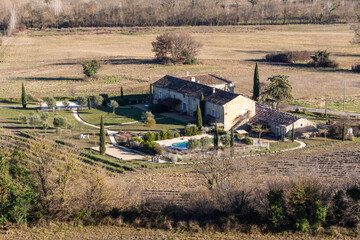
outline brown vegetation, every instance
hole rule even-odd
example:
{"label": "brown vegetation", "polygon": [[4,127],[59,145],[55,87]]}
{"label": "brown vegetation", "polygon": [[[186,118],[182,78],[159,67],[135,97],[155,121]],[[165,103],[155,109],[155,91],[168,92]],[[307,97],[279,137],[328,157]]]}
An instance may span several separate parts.
{"label": "brown vegetation", "polygon": [[73,0],[69,1],[61,0],[42,1],[26,0],[21,1],[5,0],[0,3],[0,26],[7,28],[9,35],[17,28],[45,28],[52,27],[56,28],[71,27],[145,26],[213,25],[246,24],[274,24],[297,23],[330,23],[356,21],[359,14],[359,5],[350,0],[336,0],[331,2],[326,0],[310,1],[284,1],[262,0],[253,1],[245,0],[218,1],[213,0],[179,1],[174,0],[168,1],[152,0],[132,1],[124,0],[120,1],[104,0],[100,4],[95,0],[88,1],[82,0]]}

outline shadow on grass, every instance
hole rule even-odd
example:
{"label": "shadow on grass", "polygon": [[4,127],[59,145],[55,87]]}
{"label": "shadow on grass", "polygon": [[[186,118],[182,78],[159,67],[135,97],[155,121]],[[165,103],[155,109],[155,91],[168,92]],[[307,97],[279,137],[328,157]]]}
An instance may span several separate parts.
{"label": "shadow on grass", "polygon": [[110,59],[108,60],[104,60],[105,65],[106,64],[115,65],[136,65],[153,64],[159,64],[161,63],[153,59]]}
{"label": "shadow on grass", "polygon": [[20,79],[31,81],[82,81],[83,79],[84,78],[70,77],[33,77],[29,78],[22,78]]}

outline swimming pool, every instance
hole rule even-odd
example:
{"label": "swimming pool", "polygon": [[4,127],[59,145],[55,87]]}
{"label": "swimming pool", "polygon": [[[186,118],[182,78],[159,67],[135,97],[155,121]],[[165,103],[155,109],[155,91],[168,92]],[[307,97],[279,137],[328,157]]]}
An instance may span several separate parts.
{"label": "swimming pool", "polygon": [[187,145],[188,141],[183,141],[185,142],[181,142],[173,143],[172,146],[174,147],[183,148],[187,148],[186,143]]}

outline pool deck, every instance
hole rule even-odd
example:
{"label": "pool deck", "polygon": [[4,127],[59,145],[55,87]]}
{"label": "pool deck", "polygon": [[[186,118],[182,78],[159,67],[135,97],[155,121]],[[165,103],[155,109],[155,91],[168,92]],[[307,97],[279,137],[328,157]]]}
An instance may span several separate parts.
{"label": "pool deck", "polygon": [[211,134],[202,134],[200,135],[190,136],[186,136],[177,138],[164,140],[159,140],[155,142],[159,143],[162,147],[168,147],[173,145],[171,144],[187,141],[190,139],[199,139],[203,137],[206,137],[213,138],[213,135]]}

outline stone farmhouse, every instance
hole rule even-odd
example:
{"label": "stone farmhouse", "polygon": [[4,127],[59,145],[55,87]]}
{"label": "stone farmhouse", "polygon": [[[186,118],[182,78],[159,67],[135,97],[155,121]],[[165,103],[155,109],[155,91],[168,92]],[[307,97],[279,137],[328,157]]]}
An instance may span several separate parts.
{"label": "stone farmhouse", "polygon": [[277,137],[290,137],[292,133],[292,129],[294,125],[296,132],[296,136],[304,133],[313,132],[316,128],[316,124],[304,118],[301,118],[291,114],[279,111],[257,104],[256,107],[256,114],[250,121],[251,123],[256,124],[266,125],[270,127],[271,132]]}
{"label": "stone farmhouse", "polygon": [[185,77],[176,77],[167,75],[152,84],[152,95],[153,103],[164,105],[169,109],[185,115],[195,116],[198,104],[200,104],[200,98],[202,93],[204,95],[205,105],[205,115],[203,118],[204,122],[212,123],[216,122],[223,126],[225,130],[235,129],[239,127],[242,128],[249,123],[259,123],[267,125],[271,128],[271,132],[278,137],[282,137],[291,135],[293,123],[297,132],[305,132],[314,127],[313,123],[306,119],[297,117],[291,114],[274,110],[257,104],[252,100],[239,94],[234,93],[234,83],[223,78],[213,75],[188,76],[187,73]]}
{"label": "stone farmhouse", "polygon": [[224,126],[224,130],[228,130],[246,121],[255,115],[255,102],[248,98],[233,92],[234,88],[234,84],[231,82],[222,78],[212,75],[194,76],[182,78],[167,75],[152,84],[153,102],[165,105],[170,109],[193,117],[197,109],[197,104],[200,104],[200,98],[202,93],[204,95],[205,105],[205,111],[204,121],[216,121]]}

